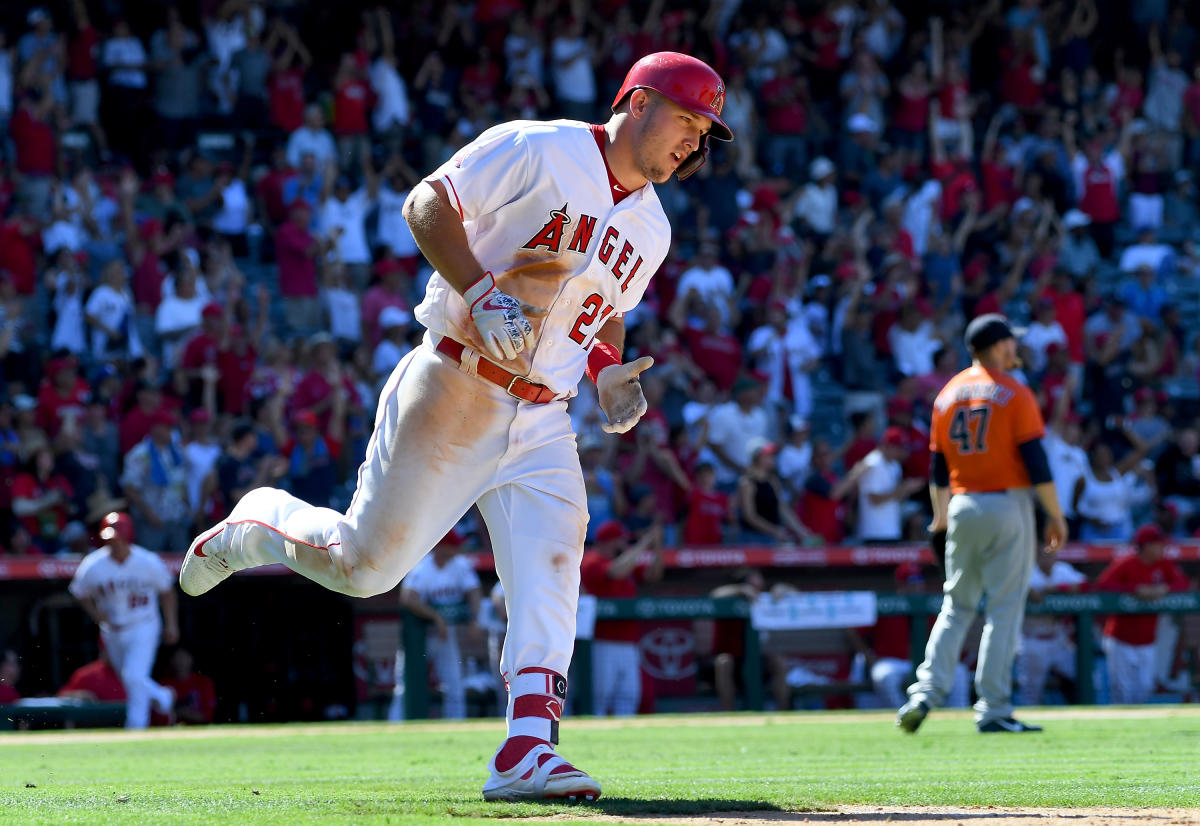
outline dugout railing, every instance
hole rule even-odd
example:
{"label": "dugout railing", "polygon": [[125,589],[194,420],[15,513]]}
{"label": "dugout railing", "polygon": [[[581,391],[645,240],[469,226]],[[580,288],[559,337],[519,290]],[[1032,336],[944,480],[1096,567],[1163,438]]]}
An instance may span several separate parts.
{"label": "dugout railing", "polygon": [[[750,603],[740,598],[669,597],[665,598],[605,599],[596,600],[596,620],[688,621],[693,620],[742,620],[745,624],[743,676],[748,710],[764,709],[761,633],[750,624]],[[1179,592],[1154,600],[1143,600],[1129,594],[1105,593],[1058,593],[1045,595],[1041,601],[1027,604],[1027,613],[1070,616],[1074,621],[1078,675],[1093,673],[1096,644],[1094,622],[1098,616],[1117,614],[1200,613],[1200,592]],[[428,718],[430,699],[427,665],[424,655],[427,621],[403,611],[402,641],[405,651],[405,718],[414,719]],[[879,593],[876,602],[877,616],[911,616],[911,647],[914,669],[923,656],[928,630],[927,618],[938,614],[944,597],[939,593],[925,594]],[[591,713],[591,640],[578,638],[570,674],[571,702],[575,714]],[[1078,680],[1078,703],[1086,705],[1096,701],[1091,680]],[[465,621],[465,611],[447,615],[449,622]]]}

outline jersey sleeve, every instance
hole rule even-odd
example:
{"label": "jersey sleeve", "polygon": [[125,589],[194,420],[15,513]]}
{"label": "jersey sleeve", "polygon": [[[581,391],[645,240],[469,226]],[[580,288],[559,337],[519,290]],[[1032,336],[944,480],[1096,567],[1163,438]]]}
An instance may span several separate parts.
{"label": "jersey sleeve", "polygon": [[481,589],[481,581],[468,556],[459,556],[459,571],[460,587],[462,588],[464,595],[468,592],[475,589]]}
{"label": "jersey sleeve", "polygon": [[84,558],[80,563],[68,587],[68,592],[78,599],[82,599],[88,596],[90,588],[88,573],[92,566],[92,560],[90,556]]}
{"label": "jersey sleeve", "polygon": [[523,196],[529,187],[530,155],[526,135],[520,130],[489,130],[459,151],[448,161],[429,176],[428,180],[441,180],[446,187],[448,197],[463,221],[475,220]]}
{"label": "jersey sleeve", "polygon": [[155,589],[160,593],[171,589],[175,581],[173,576],[160,556],[152,552],[148,552],[149,556],[151,573]]}
{"label": "jersey sleeve", "polygon": [[1021,386],[1014,399],[1012,408],[1014,445],[1019,445],[1034,439],[1043,437],[1045,433],[1044,424],[1040,410],[1033,394],[1027,387]]}

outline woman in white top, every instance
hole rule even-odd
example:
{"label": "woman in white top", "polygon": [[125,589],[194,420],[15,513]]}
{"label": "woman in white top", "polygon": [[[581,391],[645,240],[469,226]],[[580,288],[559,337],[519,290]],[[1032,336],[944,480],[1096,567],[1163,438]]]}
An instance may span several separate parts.
{"label": "woman in white top", "polygon": [[1143,474],[1130,472],[1144,459],[1144,449],[1133,450],[1118,463],[1114,463],[1112,449],[1101,441],[1091,449],[1087,466],[1075,485],[1073,501],[1075,511],[1082,520],[1081,539],[1085,541],[1110,540],[1129,540],[1133,534],[1133,509],[1150,501],[1154,490],[1147,484],[1140,484],[1138,477]]}

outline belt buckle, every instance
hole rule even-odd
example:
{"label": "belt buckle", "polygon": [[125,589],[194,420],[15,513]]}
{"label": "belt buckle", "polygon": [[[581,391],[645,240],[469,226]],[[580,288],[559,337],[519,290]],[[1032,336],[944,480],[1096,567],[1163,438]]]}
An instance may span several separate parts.
{"label": "belt buckle", "polygon": [[524,381],[528,384],[530,384],[525,377],[513,374],[506,388],[505,388],[508,395],[521,401],[526,401],[526,399],[514,392],[513,387],[519,381]]}

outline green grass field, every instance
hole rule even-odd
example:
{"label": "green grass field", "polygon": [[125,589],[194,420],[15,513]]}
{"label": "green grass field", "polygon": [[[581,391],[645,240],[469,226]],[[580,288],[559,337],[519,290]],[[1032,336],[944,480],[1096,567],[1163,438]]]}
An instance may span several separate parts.
{"label": "green grass field", "polygon": [[0,823],[174,824],[219,822],[281,824],[352,821],[357,824],[472,823],[498,818],[598,813],[621,816],[691,815],[742,810],[811,811],[849,804],[1031,807],[1200,807],[1200,708],[1158,707],[1145,710],[1088,712],[1062,709],[1024,712],[1025,718],[1047,725],[1043,735],[978,735],[965,712],[935,712],[915,737],[895,731],[890,713],[806,713],[706,716],[659,716],[628,722],[567,720],[560,751],[602,781],[604,798],[591,806],[484,803],[479,795],[487,762],[503,731],[498,720],[461,723],[349,724],[225,727],[130,733],[115,731],[0,734]]}

